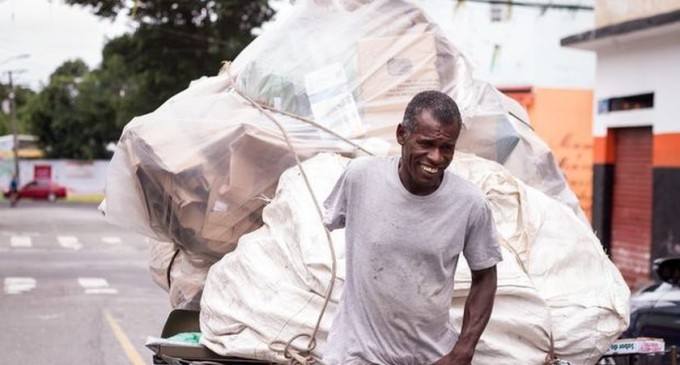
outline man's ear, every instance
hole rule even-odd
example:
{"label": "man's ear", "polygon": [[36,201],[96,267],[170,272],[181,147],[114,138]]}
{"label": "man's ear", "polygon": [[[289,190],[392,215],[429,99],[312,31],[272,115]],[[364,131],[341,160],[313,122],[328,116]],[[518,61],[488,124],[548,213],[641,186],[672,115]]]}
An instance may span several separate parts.
{"label": "man's ear", "polygon": [[401,123],[399,123],[396,130],[396,134],[397,142],[401,145],[403,146],[405,143],[407,131]]}

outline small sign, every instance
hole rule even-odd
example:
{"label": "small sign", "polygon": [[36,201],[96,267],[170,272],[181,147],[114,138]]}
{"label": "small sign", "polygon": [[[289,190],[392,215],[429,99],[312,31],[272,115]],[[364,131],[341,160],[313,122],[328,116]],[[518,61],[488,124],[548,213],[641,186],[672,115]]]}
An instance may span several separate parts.
{"label": "small sign", "polygon": [[334,63],[327,66],[309,73],[305,74],[305,88],[310,102],[310,106],[315,119],[319,123],[339,134],[345,137],[350,137],[363,133],[363,127],[354,98],[348,85],[348,79],[341,64]]}
{"label": "small sign", "polygon": [[604,355],[628,354],[663,353],[665,350],[665,344],[663,339],[653,338],[634,338],[630,339],[620,339],[611,344],[609,349]]}
{"label": "small sign", "polygon": [[51,180],[51,176],[52,168],[50,165],[35,165],[34,168],[34,179],[37,180]]}

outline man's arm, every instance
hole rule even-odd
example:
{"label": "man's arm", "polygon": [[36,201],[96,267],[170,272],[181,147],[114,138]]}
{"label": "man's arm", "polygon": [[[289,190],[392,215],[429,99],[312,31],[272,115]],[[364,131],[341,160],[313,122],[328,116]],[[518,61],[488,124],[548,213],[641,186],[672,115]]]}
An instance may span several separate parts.
{"label": "man's arm", "polygon": [[496,265],[489,268],[472,272],[472,280],[469,294],[466,300],[464,310],[463,321],[460,336],[450,353],[435,363],[435,365],[470,365],[477,344],[490,318],[492,312],[497,283]]}

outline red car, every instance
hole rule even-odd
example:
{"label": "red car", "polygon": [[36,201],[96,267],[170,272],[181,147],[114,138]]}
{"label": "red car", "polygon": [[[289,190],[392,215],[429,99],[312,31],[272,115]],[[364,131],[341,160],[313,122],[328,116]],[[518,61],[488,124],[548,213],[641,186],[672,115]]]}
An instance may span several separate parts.
{"label": "red car", "polygon": [[[45,199],[51,201],[57,201],[55,199],[66,198],[67,192],[66,188],[52,181],[46,180],[32,180],[18,189],[18,199],[24,198],[37,199]],[[10,198],[10,192],[5,190],[4,194],[5,198]]]}

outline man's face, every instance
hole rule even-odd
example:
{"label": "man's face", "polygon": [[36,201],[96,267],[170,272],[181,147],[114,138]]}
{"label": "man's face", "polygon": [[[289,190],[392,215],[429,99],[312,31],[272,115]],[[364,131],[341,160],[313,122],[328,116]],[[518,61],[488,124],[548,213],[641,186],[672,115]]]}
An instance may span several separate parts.
{"label": "man's face", "polygon": [[443,178],[444,170],[448,167],[452,160],[459,131],[457,123],[442,124],[433,118],[429,110],[423,110],[416,120],[416,125],[413,131],[408,131],[400,124],[397,129],[397,139],[402,148],[402,154],[399,169],[400,180],[407,190],[416,195],[427,195],[435,191],[439,186]]}

